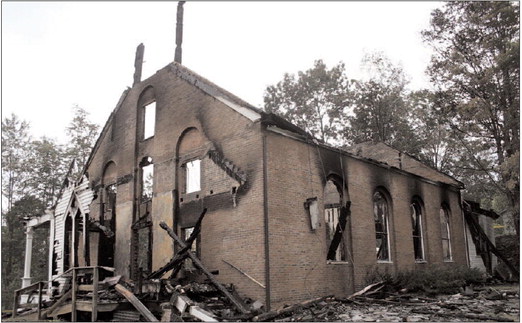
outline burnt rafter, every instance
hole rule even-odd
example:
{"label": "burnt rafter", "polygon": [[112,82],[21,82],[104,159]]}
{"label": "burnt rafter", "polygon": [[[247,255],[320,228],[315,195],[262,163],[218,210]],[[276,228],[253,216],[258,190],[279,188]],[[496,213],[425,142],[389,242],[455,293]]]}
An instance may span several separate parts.
{"label": "burnt rafter", "polygon": [[205,208],[202,212],[195,226],[193,231],[189,237],[185,242],[186,246],[180,249],[170,261],[165,265],[149,275],[146,279],[154,279],[159,278],[166,272],[172,269],[173,271],[171,278],[177,273],[182,263],[188,256],[187,252],[191,249],[193,242],[195,241],[201,230],[201,223],[206,213],[207,209]]}
{"label": "burnt rafter", "polygon": [[341,207],[339,215],[339,221],[334,235],[330,244],[327,256],[327,260],[331,260],[335,259],[336,251],[342,240],[344,230],[345,231],[348,215],[349,217],[351,213],[350,208],[352,202],[348,201],[345,206]]}
{"label": "burnt rafter", "polygon": [[237,166],[231,161],[225,158],[221,153],[216,150],[209,150],[208,155],[212,161],[227,173],[231,177],[237,181],[242,185],[246,182],[246,174]]}
{"label": "burnt rafter", "polygon": [[487,235],[483,230],[479,223],[478,218],[479,215],[491,216],[497,214],[492,211],[489,211],[481,209],[476,202],[468,201],[464,201],[463,206],[464,216],[472,237],[473,242],[477,250],[484,262],[484,264],[488,272],[491,273],[492,267],[491,256],[490,254],[492,253],[505,263],[515,277],[519,277],[519,272],[509,260],[501,253],[498,250],[495,246],[489,239]]}

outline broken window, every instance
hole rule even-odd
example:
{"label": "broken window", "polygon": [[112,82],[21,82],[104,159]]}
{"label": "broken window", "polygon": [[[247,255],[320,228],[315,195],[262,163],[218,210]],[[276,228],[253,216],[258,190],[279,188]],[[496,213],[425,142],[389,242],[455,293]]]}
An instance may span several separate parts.
{"label": "broken window", "polygon": [[425,261],[424,252],[423,235],[422,220],[423,222],[422,215],[422,209],[420,203],[417,201],[415,201],[410,205],[411,209],[412,230],[414,250],[415,261]]}
{"label": "broken window", "polygon": [[142,161],[141,165],[142,173],[142,184],[141,195],[142,201],[144,201],[152,199],[153,189],[153,179],[154,177],[152,159],[151,157],[145,157]]}
{"label": "broken window", "polygon": [[383,193],[378,191],[373,194],[373,208],[375,225],[376,237],[376,255],[378,261],[390,261],[390,253],[389,230],[389,208],[388,203]]}
{"label": "broken window", "polygon": [[201,173],[200,168],[201,160],[192,160],[194,161],[187,162],[186,165],[186,193],[190,193],[200,191],[201,189]]}
{"label": "broken window", "polygon": [[341,206],[341,196],[339,190],[333,181],[329,180],[325,187],[325,207],[324,211],[326,231],[326,237],[328,249],[327,260],[336,261],[346,261],[346,255],[343,234],[346,223],[347,212],[346,208]]}
{"label": "broken window", "polygon": [[451,242],[450,229],[449,216],[449,212],[448,207],[442,206],[440,210],[440,217],[441,233],[442,245],[443,257],[444,261],[452,261]]}
{"label": "broken window", "polygon": [[144,140],[154,136],[155,131],[156,107],[156,102],[152,102],[143,107],[144,111],[144,134],[143,138]]}

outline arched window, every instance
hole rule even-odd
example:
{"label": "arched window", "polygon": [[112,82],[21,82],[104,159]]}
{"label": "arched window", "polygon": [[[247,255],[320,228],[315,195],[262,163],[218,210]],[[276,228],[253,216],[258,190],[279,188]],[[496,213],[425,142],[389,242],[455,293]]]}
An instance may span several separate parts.
{"label": "arched window", "polygon": [[343,235],[347,220],[346,217],[347,213],[346,208],[341,205],[342,201],[340,189],[333,180],[328,180],[324,189],[324,211],[327,242],[328,250],[327,257],[327,261],[346,261],[346,250]]}
{"label": "arched window", "polygon": [[155,132],[156,114],[156,101],[154,88],[151,86],[149,86],[141,93],[138,102],[138,130],[142,141],[154,136]]}
{"label": "arched window", "polygon": [[415,261],[425,261],[424,247],[423,236],[423,220],[422,209],[420,201],[414,200],[410,206],[411,208],[411,212],[412,230],[414,251]]}
{"label": "arched window", "polygon": [[154,174],[153,162],[151,157],[144,157],[140,163],[141,171],[141,198],[142,202],[152,199]]}
{"label": "arched window", "polygon": [[390,210],[389,205],[387,199],[385,195],[382,191],[378,190],[373,195],[373,209],[375,225],[376,237],[376,256],[378,261],[391,261],[390,252],[389,225]]}
{"label": "arched window", "polygon": [[452,259],[451,241],[450,228],[450,219],[448,206],[442,205],[440,209],[440,213],[441,237],[442,242],[443,260],[446,261],[451,261]]}

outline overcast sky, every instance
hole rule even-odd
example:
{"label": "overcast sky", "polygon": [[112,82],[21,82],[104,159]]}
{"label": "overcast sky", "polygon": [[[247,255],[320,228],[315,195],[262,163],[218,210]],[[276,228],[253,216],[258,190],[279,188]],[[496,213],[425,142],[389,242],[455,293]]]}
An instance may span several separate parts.
{"label": "overcast sky", "polygon": [[[189,68],[255,106],[262,106],[264,89],[282,79],[284,72],[294,73],[312,67],[315,59],[323,59],[329,68],[341,61],[345,62],[349,78],[361,78],[360,63],[364,53],[382,51],[396,63],[401,63],[411,80],[410,87],[414,89],[429,86],[424,71],[430,59],[431,51],[421,40],[420,31],[428,27],[431,11],[443,4],[438,2],[187,2],[184,7],[183,64]],[[2,113],[4,118],[13,112],[30,123],[34,137],[45,135],[65,142],[64,129],[72,117],[72,106],[76,104],[89,111],[92,120],[102,126],[117,102],[123,90],[132,85],[135,51],[139,42],[145,45],[143,80],[172,61],[174,57],[177,2],[2,2]]]}

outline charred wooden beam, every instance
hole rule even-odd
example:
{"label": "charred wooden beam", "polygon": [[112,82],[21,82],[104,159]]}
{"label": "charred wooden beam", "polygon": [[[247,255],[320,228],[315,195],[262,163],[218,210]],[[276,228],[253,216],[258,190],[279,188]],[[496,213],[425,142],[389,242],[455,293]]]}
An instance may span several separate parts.
{"label": "charred wooden beam", "polygon": [[[216,288],[224,294],[236,307],[240,311],[245,314],[249,312],[240,301],[233,296],[225,287],[218,282],[203,264],[197,256],[191,251],[187,251],[188,256],[190,257],[195,266],[205,274]],[[174,231],[164,222],[161,222],[160,225],[174,240],[175,242],[183,248],[187,246],[182,239],[178,237]]]}
{"label": "charred wooden beam", "polygon": [[126,298],[145,318],[147,321],[152,322],[158,322],[158,320],[140,300],[130,291],[123,286],[119,284],[116,284],[115,287],[116,291]]}
{"label": "charred wooden beam", "polygon": [[[487,235],[483,230],[478,221],[474,212],[466,207],[464,207],[464,214],[466,222],[470,230],[473,241],[485,263],[485,266],[488,267],[489,252],[491,252],[504,262],[513,274],[515,277],[519,277],[519,272],[509,260],[501,253],[498,250],[495,246],[489,239]],[[491,267],[487,268],[487,270],[490,271]]]}
{"label": "charred wooden beam", "polygon": [[347,221],[347,217],[351,214],[350,207],[352,202],[348,201],[345,207],[341,207],[339,217],[339,221],[334,235],[330,244],[327,256],[327,260],[334,260],[335,258],[336,251],[339,245],[342,241],[343,233],[345,229]]}

